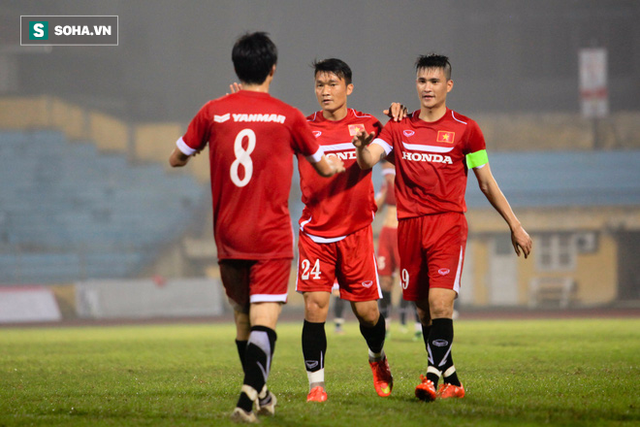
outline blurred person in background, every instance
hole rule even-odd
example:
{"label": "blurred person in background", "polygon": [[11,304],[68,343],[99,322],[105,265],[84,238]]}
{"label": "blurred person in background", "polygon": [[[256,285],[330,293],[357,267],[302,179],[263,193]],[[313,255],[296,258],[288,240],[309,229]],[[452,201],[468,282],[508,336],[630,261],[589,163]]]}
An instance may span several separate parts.
{"label": "blurred person in background", "polygon": [[340,297],[339,286],[336,281],[332,288],[332,294],[334,314],[334,330],[335,334],[339,335],[343,335],[345,333],[344,328],[345,319],[344,316],[344,311],[345,301]]}
{"label": "blurred person in background", "polygon": [[[380,192],[376,197],[376,202],[379,208],[385,208],[383,224],[378,237],[378,251],[377,256],[378,270],[382,291],[382,297],[379,301],[380,311],[387,320],[387,337],[390,332],[390,321],[392,309],[392,292],[400,262],[397,239],[397,228],[398,224],[394,184],[395,178],[395,167],[389,161],[382,161],[383,184]],[[406,300],[401,296],[398,310],[399,314],[400,332],[406,333],[407,314],[412,313],[415,317],[415,327],[414,340],[419,340],[422,335],[422,329],[414,303]]]}

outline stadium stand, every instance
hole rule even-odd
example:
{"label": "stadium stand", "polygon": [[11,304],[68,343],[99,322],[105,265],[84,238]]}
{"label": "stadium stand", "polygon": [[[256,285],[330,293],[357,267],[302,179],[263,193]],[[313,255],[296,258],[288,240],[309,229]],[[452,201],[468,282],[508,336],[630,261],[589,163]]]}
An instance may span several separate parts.
{"label": "stadium stand", "polygon": [[70,143],[60,131],[1,131],[0,136],[0,243],[0,284],[43,283],[61,283],[94,278],[116,278],[135,277],[157,256],[160,250],[180,237],[193,219],[197,209],[206,201],[207,187],[188,174],[167,174],[160,164],[131,165],[122,153],[101,154],[92,143]]}
{"label": "stadium stand", "polygon": [[[640,150],[632,150],[565,152],[491,152],[489,157],[492,170],[500,184],[502,190],[507,196],[511,205],[517,208],[539,208],[611,206],[638,206],[640,202],[640,169],[636,166],[640,160]],[[478,188],[475,178],[471,172],[466,197],[467,204],[470,208],[489,207],[488,203]]]}

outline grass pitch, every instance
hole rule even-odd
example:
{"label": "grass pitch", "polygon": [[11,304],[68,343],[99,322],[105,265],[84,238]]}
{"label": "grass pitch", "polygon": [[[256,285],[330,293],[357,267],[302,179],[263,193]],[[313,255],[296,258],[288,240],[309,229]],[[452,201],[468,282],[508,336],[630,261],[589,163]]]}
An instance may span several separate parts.
{"label": "grass pitch", "polygon": [[[328,347],[325,371],[329,400],[322,404],[306,404],[308,388],[300,347],[301,323],[281,323],[269,384],[279,401],[275,418],[262,418],[262,425],[295,426],[518,426],[559,425],[628,426],[640,424],[640,319],[456,321],[454,359],[468,396],[463,399],[423,403],[414,398],[414,389],[426,367],[424,345],[393,329],[385,347],[396,383],[390,398],[379,398],[373,389],[364,340],[355,323],[347,324],[345,336],[335,336],[327,323]],[[50,328],[0,328],[0,426],[219,426],[234,425],[229,421],[242,381],[232,324],[194,325],[175,325]]]}

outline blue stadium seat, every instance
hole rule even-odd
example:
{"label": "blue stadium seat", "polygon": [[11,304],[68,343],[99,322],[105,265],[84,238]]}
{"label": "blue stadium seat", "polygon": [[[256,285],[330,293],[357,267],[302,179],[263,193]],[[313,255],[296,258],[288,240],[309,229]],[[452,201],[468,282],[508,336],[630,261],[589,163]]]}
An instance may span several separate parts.
{"label": "blue stadium seat", "polygon": [[124,155],[102,154],[90,143],[68,143],[61,132],[47,130],[31,132],[0,131],[0,209],[0,283],[58,283],[94,278],[121,278],[135,276],[157,255],[157,248],[176,239],[208,196],[206,188],[187,175],[167,174],[161,165],[153,164],[131,166]]}

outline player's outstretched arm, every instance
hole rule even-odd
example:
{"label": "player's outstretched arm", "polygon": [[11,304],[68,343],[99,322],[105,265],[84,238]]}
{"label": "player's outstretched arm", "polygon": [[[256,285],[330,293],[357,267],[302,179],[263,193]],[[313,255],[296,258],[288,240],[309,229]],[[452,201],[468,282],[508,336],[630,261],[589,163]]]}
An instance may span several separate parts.
{"label": "player's outstretched arm", "polygon": [[491,204],[505,220],[510,227],[512,244],[517,255],[520,256],[521,250],[526,259],[532,251],[532,241],[529,235],[522,226],[520,222],[514,213],[492,174],[488,162],[484,166],[473,168],[481,190]]}
{"label": "player's outstretched arm", "polygon": [[352,139],[352,143],[356,149],[357,163],[362,170],[370,169],[377,163],[386,157],[386,154],[383,147],[378,144],[370,144],[375,136],[375,132],[368,133],[359,131]]}
{"label": "player's outstretched arm", "polygon": [[328,158],[323,154],[320,160],[315,163],[311,163],[312,165],[318,173],[320,175],[324,177],[330,177],[334,175],[345,171],[344,163],[340,158],[336,157]]}

